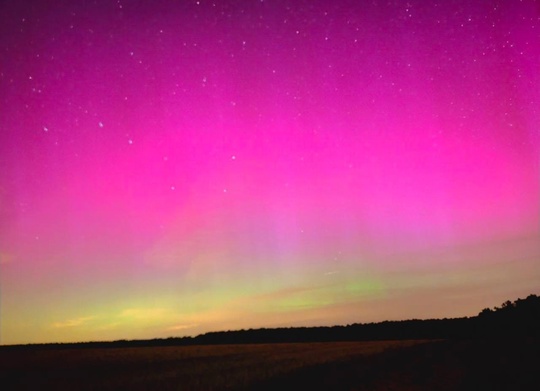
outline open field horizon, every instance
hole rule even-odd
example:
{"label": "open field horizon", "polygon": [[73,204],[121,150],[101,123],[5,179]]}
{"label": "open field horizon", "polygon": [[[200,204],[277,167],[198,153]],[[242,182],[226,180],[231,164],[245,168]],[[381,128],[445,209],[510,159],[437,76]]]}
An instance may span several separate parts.
{"label": "open field horizon", "polygon": [[[273,376],[279,376],[299,368],[347,358],[360,354],[373,354],[391,347],[410,346],[417,342],[405,341],[373,342],[324,344],[318,343],[235,345],[101,349],[21,350],[12,352],[0,351],[0,373],[9,379],[0,377],[1,384],[14,382],[15,387],[27,388],[45,382],[41,385],[44,389],[48,384],[57,386],[65,381],[67,386],[112,389],[124,388],[135,389],[152,386],[158,389],[168,389],[169,384],[188,389],[225,389],[247,385],[251,382],[266,380]],[[17,376],[17,372],[23,372],[24,376]]]}
{"label": "open field horizon", "polygon": [[535,371],[540,363],[540,357],[536,354],[540,346],[539,339],[502,338],[479,341],[464,340],[444,341],[388,341],[237,345],[93,349],[67,349],[0,351],[0,383],[11,390],[40,389],[70,390],[107,390],[120,389],[143,390],[155,389],[166,390],[263,390],[303,388],[326,390],[469,390],[488,389],[533,391],[537,385]]}
{"label": "open field horizon", "polygon": [[104,348],[182,346],[201,345],[248,344],[314,342],[375,341],[386,340],[417,340],[460,339],[505,338],[519,336],[540,337],[540,296],[530,293],[527,297],[504,301],[500,306],[482,308],[475,317],[468,317],[433,319],[410,319],[398,321],[387,320],[375,323],[356,323],[345,325],[267,328],[214,331],[193,336],[170,336],[166,338],[158,338],[133,340],[123,339],[107,341],[87,341],[36,343],[32,344],[0,344],[0,349],[21,348]]}

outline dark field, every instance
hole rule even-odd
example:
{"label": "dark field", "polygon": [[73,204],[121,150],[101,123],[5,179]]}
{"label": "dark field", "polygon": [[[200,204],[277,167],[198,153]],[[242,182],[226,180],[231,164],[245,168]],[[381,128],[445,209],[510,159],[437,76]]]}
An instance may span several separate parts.
{"label": "dark field", "polygon": [[264,389],[423,390],[540,390],[540,345],[538,340],[508,340],[433,341],[394,341],[227,345],[120,348],[42,349],[0,349],[0,382],[2,389],[90,389],[181,390]]}

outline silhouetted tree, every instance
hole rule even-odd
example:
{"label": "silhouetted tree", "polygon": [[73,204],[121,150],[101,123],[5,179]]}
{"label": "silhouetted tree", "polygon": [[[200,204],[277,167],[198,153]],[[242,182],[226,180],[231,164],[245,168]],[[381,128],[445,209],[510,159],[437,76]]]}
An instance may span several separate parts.
{"label": "silhouetted tree", "polygon": [[488,317],[493,315],[494,311],[489,308],[485,308],[479,313],[479,317]]}

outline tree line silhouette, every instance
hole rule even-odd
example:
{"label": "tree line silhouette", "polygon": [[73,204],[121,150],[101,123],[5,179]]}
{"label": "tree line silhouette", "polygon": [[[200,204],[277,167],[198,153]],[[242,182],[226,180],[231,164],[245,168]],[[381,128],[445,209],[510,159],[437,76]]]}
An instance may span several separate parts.
{"label": "tree line silhouette", "polygon": [[513,302],[509,300],[498,307],[484,309],[476,316],[470,317],[418,320],[386,321],[375,323],[362,323],[343,326],[311,327],[268,328],[228,331],[210,332],[193,337],[173,337],[162,339],[140,340],[121,340],[110,342],[59,343],[1,346],[0,349],[13,348],[38,347],[47,348],[64,348],[85,347],[90,348],[119,347],[167,346],[266,343],[307,342],[356,341],[381,340],[430,339],[470,339],[504,337],[540,337],[540,297],[532,294],[524,299],[518,299]]}

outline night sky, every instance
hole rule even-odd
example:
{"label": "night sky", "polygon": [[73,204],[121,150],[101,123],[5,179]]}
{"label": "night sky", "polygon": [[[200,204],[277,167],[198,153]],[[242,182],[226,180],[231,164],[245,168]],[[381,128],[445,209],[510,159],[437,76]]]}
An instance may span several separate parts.
{"label": "night sky", "polygon": [[192,335],[208,331],[260,327],[328,325],[396,319],[471,316],[486,308],[540,291],[540,4],[533,0],[467,1],[243,0],[241,1],[3,1],[0,6],[0,344],[147,338]]}

